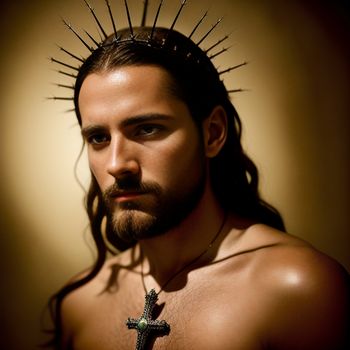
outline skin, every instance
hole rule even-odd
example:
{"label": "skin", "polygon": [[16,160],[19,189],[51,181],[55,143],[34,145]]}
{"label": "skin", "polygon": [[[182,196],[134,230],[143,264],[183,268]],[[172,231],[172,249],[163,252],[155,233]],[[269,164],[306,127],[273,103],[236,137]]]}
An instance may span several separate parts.
{"label": "skin", "polygon": [[[143,311],[144,291],[141,280],[140,246],[143,252],[144,282],[148,290],[155,288],[157,292],[163,284],[182,267],[205,251],[223,222],[224,213],[211,191],[208,163],[220,150],[226,139],[226,114],[220,106],[216,107],[203,123],[200,137],[185,104],[167,91],[169,77],[165,71],[153,66],[122,67],[114,71],[95,73],[87,77],[82,87],[79,102],[82,118],[82,132],[88,144],[88,154],[90,167],[102,191],[112,185],[117,178],[129,173],[139,176],[144,181],[155,181],[165,190],[187,191],[197,180],[203,168],[207,175],[203,194],[194,210],[177,226],[158,236],[140,240],[136,247],[108,260],[96,278],[67,296],[63,305],[64,348],[82,350],[135,349],[136,331],[127,329],[125,322],[128,317],[138,318]],[[243,220],[233,215],[229,215],[219,236],[207,253],[172,280],[159,295],[158,319],[165,319],[171,326],[170,336],[158,337],[153,344],[153,349],[217,349],[221,350],[288,349],[347,349],[346,327],[349,307],[346,273],[337,263],[301,240],[261,224]],[[121,210],[117,217],[123,220],[122,202],[139,201],[146,208],[152,205],[153,195],[136,195],[128,193],[115,199],[115,208]],[[137,121],[134,117],[158,114],[168,118]],[[145,210],[133,213],[135,221],[147,220],[149,213]],[[91,139],[91,130],[98,130]]]}

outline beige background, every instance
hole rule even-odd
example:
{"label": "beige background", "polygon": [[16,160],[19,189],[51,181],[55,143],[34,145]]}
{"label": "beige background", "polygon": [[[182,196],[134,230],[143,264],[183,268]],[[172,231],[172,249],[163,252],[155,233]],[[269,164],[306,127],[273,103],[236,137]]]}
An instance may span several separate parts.
{"label": "beige background", "polygon": [[[224,20],[218,29],[202,46],[207,47],[228,32],[233,32],[227,45],[232,45],[230,52],[215,63],[222,68],[248,60],[248,66],[225,76],[225,82],[229,88],[246,88],[251,91],[235,95],[234,100],[244,124],[244,144],[261,170],[262,191],[266,198],[279,208],[284,216],[289,232],[306,239],[350,269],[349,236],[349,155],[350,83],[349,14],[342,1],[329,1],[332,5],[320,5],[318,1],[282,1],[272,0],[208,1],[191,0],[177,26],[188,34],[193,26],[193,18],[199,18],[205,8],[210,7],[210,15],[200,34],[224,13]],[[72,113],[63,113],[72,107],[69,103],[47,101],[44,97],[67,93],[51,84],[66,81],[55,72],[47,57],[66,58],[54,44],[62,44],[68,49],[86,55],[85,49],[64,27],[60,21],[62,16],[95,34],[95,27],[86,9],[79,0],[62,1],[19,0],[1,4],[0,106],[1,118],[0,156],[1,168],[0,194],[1,264],[1,336],[0,349],[33,349],[41,339],[39,318],[48,296],[60,287],[70,276],[89,264],[92,256],[87,246],[84,231],[87,223],[82,204],[83,192],[74,180],[73,167],[81,145],[78,128]],[[167,0],[159,24],[168,24],[178,8],[179,1]],[[111,0],[119,25],[126,25],[124,10],[116,11],[122,0]],[[79,177],[85,185],[89,176],[84,159],[78,166]],[[133,18],[139,20],[140,0],[129,0]],[[103,0],[95,0],[96,9],[104,18]],[[151,1],[150,16],[154,14],[157,1]]]}

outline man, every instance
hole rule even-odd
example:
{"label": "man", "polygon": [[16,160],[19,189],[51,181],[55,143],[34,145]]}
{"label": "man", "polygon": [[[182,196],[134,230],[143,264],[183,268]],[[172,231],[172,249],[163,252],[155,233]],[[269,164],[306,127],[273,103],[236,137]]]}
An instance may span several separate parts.
{"label": "man", "polygon": [[[283,224],[278,212],[259,198],[257,170],[250,159],[244,154],[240,142],[240,121],[217,71],[206,54],[188,38],[171,29],[131,26],[108,37],[81,65],[75,84],[75,109],[87,147],[92,180],[87,199],[87,209],[98,253],[94,267],[77,277],[56,295],[56,340],[59,348],[68,349],[240,349],[346,349],[349,344],[347,329],[349,322],[348,276],[338,264],[299,239],[282,232]],[[106,259],[108,248],[122,252]]]}

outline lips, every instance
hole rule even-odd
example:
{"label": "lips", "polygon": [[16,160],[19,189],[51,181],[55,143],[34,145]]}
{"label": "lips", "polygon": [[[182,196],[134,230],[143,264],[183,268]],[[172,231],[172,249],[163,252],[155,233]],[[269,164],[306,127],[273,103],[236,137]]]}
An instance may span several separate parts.
{"label": "lips", "polygon": [[145,194],[146,194],[146,192],[134,191],[118,191],[118,192],[111,195],[111,199],[112,197],[114,201],[119,202],[123,202],[131,200],[136,199]]}

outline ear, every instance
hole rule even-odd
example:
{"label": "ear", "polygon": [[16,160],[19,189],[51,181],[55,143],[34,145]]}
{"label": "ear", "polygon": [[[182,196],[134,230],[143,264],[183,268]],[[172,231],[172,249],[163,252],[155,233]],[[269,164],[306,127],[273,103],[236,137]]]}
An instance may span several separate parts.
{"label": "ear", "polygon": [[202,125],[205,154],[208,158],[213,158],[218,154],[225,143],[227,136],[227,116],[226,112],[222,106],[216,106],[212,111],[210,115],[203,121]]}

